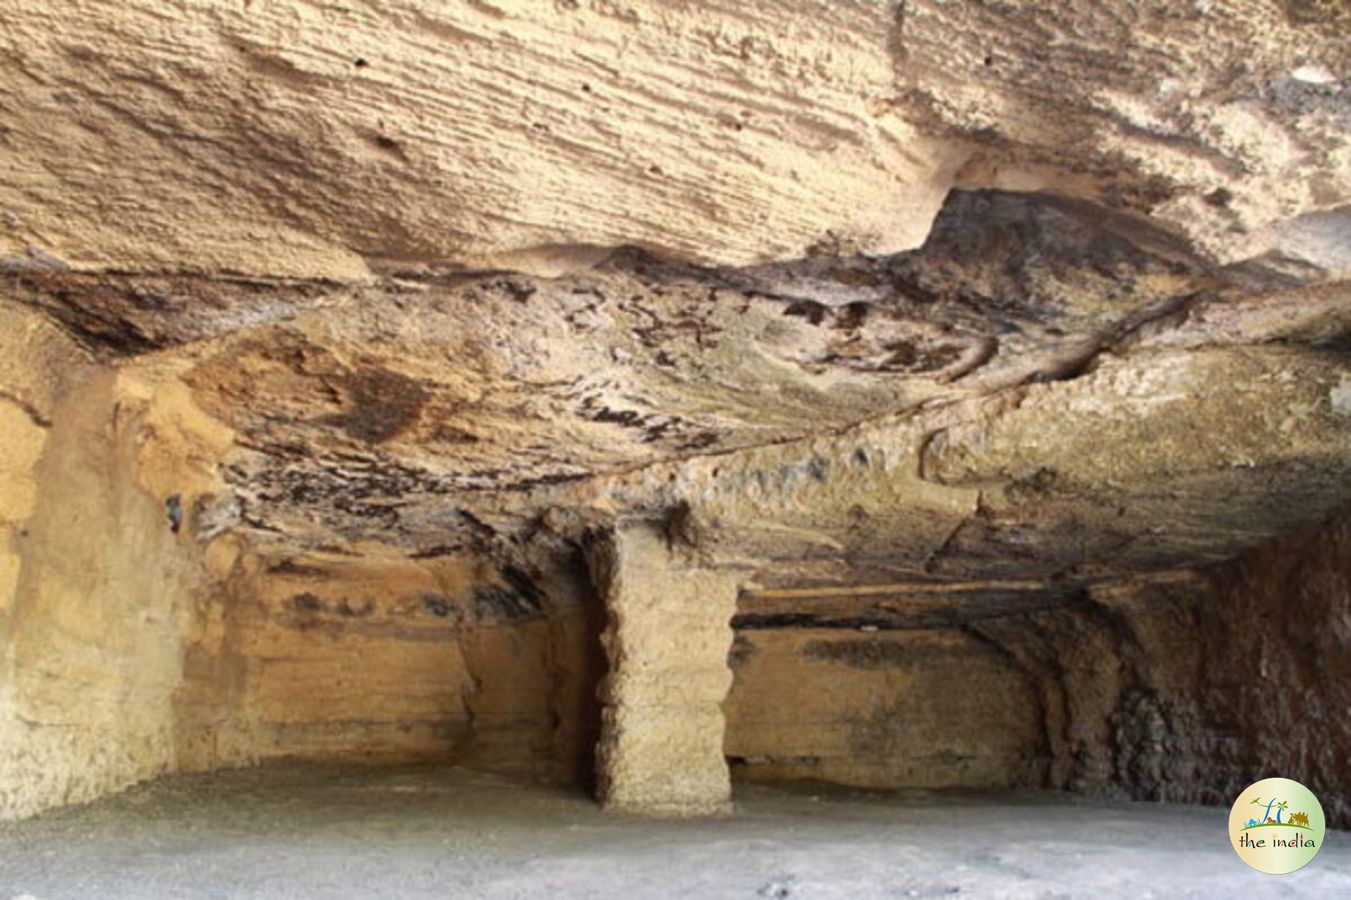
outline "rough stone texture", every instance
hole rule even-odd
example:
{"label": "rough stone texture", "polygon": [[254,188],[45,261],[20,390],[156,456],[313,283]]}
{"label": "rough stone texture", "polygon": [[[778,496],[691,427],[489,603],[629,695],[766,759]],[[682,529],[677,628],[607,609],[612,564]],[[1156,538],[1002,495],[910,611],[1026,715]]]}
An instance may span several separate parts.
{"label": "rough stone texture", "polygon": [[937,129],[973,138],[980,148],[968,167],[967,179],[998,178],[1009,162],[1061,164],[1073,159],[1072,171],[1106,175],[1105,202],[1148,211],[1153,220],[1183,235],[1210,257],[1229,262],[1298,249],[1320,261],[1347,261],[1344,238],[1349,156],[1345,140],[1347,48],[1335,39],[1351,22],[1345,5],[1311,0],[1211,2],[1070,2],[1057,4],[904,2],[897,36],[899,103],[925,133]]}
{"label": "rough stone texture", "polygon": [[[913,415],[880,419],[830,436],[654,467],[550,490],[560,506],[690,505],[689,527],[715,555],[754,567],[754,582],[769,588],[800,588],[809,599],[820,586],[904,587],[914,583],[1033,581],[1050,593],[1104,579],[1221,560],[1330,513],[1348,501],[1351,431],[1338,400],[1347,371],[1344,355],[1270,345],[1209,351],[1151,352],[1106,357],[1095,369],[1073,380],[1025,385],[985,398],[928,408]],[[1039,458],[1023,441],[1046,448]]]}
{"label": "rough stone texture", "polygon": [[[5,814],[87,797],[170,767],[206,768],[272,758],[443,759],[557,779],[586,769],[595,723],[597,604],[584,588],[586,536],[651,519],[711,571],[739,573],[741,652],[729,737],[749,776],[823,776],[858,783],[1041,784],[1210,800],[1260,766],[1288,765],[1329,786],[1341,778],[1290,720],[1299,759],[1273,756],[1211,717],[1235,708],[1317,721],[1342,699],[1311,688],[1294,632],[1252,648],[1230,630],[1265,607],[1311,596],[1310,631],[1338,634],[1337,552],[1312,556],[1303,583],[1250,555],[1242,585],[1215,587],[1212,568],[1318,524],[1351,502],[1351,324],[1346,9],[1302,0],[1180,3],[560,2],[212,4],[181,1],[9,5],[0,23],[0,732]],[[728,608],[653,575],[686,619],[644,622],[622,662],[674,666],[683,621],[722,635],[693,645],[711,689],[688,736],[714,773],[714,703]],[[1168,692],[1199,683],[1156,659],[1196,660],[1184,621],[1244,648],[1307,689],[1286,713],[1269,712],[1234,678],[1188,706]],[[989,686],[980,702],[956,710],[938,693],[950,681]],[[802,708],[814,724],[795,732],[773,710]],[[1317,649],[1329,672],[1346,661],[1336,641]],[[1332,729],[1325,752],[1347,758],[1347,736]]]}
{"label": "rough stone texture", "polygon": [[505,574],[474,560],[385,561],[298,557],[270,558],[247,553],[235,560],[221,588],[199,599],[186,639],[183,681],[174,698],[178,768],[200,772],[276,759],[378,763],[459,763],[486,770],[563,782],[588,781],[595,735],[597,626],[583,598],[567,595],[568,580],[556,580],[546,595],[513,569]]}
{"label": "rough stone texture", "polygon": [[8,303],[0,305],[0,433],[5,437],[0,443],[0,615],[6,625],[16,595],[21,557],[16,541],[37,504],[39,489],[35,471],[50,432],[55,372],[61,361],[71,360],[77,354],[68,339],[44,317]]}
{"label": "rough stone texture", "polygon": [[1351,797],[1347,795],[1348,683],[1347,623],[1351,604],[1351,515],[1344,511],[1321,526],[1291,535],[1225,566],[1097,587],[1030,610],[989,602],[955,604],[950,597],[908,597],[912,614],[902,618],[900,598],[886,598],[891,616],[865,627],[820,614],[828,629],[765,627],[748,610],[764,608],[765,599],[743,598],[733,663],[736,679],[728,701],[728,749],[740,774],[757,779],[809,778],[880,788],[923,786],[1008,786],[1068,789],[1150,800],[1228,804],[1246,785],[1276,772],[1306,784],[1318,795],[1331,824],[1351,825]]}
{"label": "rough stone texture", "polygon": [[1277,771],[1304,783],[1319,795],[1330,824],[1351,825],[1351,797],[1347,793],[1348,692],[1346,631],[1351,601],[1351,515],[1344,511],[1318,528],[1293,534],[1234,563],[1189,576],[1096,591],[1079,607],[976,623],[971,628],[1009,653],[1041,686],[1045,699],[1049,786],[1083,788],[1116,786],[1135,798],[1223,804],[1248,784]]}
{"label": "rough stone texture", "polygon": [[890,42],[895,10],[876,3],[581,4],[538,1],[428,8],[418,3],[338,8],[304,2],[281,5],[117,4],[8,10],[4,15],[4,106],[27,112],[8,121],[5,138],[18,165],[0,181],[0,204],[10,210],[4,250],[18,259],[29,246],[82,267],[230,271],[243,274],[362,279],[371,269],[441,263],[551,268],[589,255],[588,247],[632,244],[723,263],[796,255],[839,234],[886,252],[919,244],[966,151],[926,139],[888,110],[895,80]]}
{"label": "rough stone texture", "polygon": [[[1351,654],[1346,650],[1351,633],[1351,511],[1345,511],[1322,527],[1289,536],[1220,571],[1212,584],[1213,603],[1192,601],[1204,634],[1202,690],[1191,702],[1199,723],[1181,716],[1164,720],[1170,736],[1195,763],[1183,778],[1167,780],[1157,788],[1161,796],[1213,802],[1253,773],[1292,771],[1323,798],[1328,821],[1351,828],[1350,758],[1345,750],[1351,740],[1351,724],[1341,712],[1351,706]],[[1188,695],[1160,677],[1160,683],[1174,689],[1162,694],[1176,708],[1187,710]],[[1254,723],[1280,740],[1252,740]],[[1141,638],[1141,643],[1163,638],[1162,628]]]}
{"label": "rough stone texture", "polygon": [[84,801],[170,769],[173,762],[171,698],[180,678],[181,605],[202,576],[194,547],[185,535],[170,532],[163,508],[137,479],[164,449],[156,434],[168,426],[109,373],[93,373],[56,400],[42,456],[32,471],[37,490],[32,512],[10,539],[19,565],[0,635],[0,816],[24,815],[55,804]]}
{"label": "rough stone texture", "polygon": [[722,265],[799,256],[814,247],[893,252],[918,245],[949,187],[1054,188],[1156,216],[1227,256],[1282,242],[1281,223],[1335,211],[1348,202],[1345,95],[1344,11],[1307,2],[1168,3],[952,4],[933,0],[676,3],[486,2],[431,10],[412,2],[340,7],[306,2],[234,5],[138,2],[15,6],[3,13],[5,146],[15,163],[0,179],[4,253],[19,267],[62,261],[79,267],[361,279],[374,269],[442,263],[555,268],[597,246],[634,245]]}
{"label": "rough stone texture", "polygon": [[1286,276],[1205,265],[1158,231],[1042,196],[954,194],[924,249],[893,257],[824,258],[734,271],[710,271],[623,257],[585,275],[553,280],[512,276],[386,281],[371,288],[228,286],[199,279],[153,282],[60,273],[17,279],[22,298],[49,311],[96,352],[173,362],[202,408],[236,433],[222,471],[251,539],[322,549],[345,545],[395,545],[405,552],[511,552],[545,529],[566,542],[613,515],[690,506],[723,555],[771,559],[778,579],[849,582],[941,577],[1049,576],[1071,569],[1122,572],[1222,559],[1347,502],[1347,405],[1340,401],[1351,306],[1343,285],[1301,285]]}
{"label": "rough stone texture", "polygon": [[599,800],[611,809],[655,815],[689,816],[729,810],[731,788],[723,747],[724,715],[722,706],[733,677],[726,661],[732,638],[730,623],[737,591],[737,575],[701,569],[695,560],[683,559],[664,530],[644,523],[624,525],[594,539],[588,558],[593,579],[605,602],[609,620],[602,639],[609,665],[602,688],[602,729],[597,750]]}
{"label": "rough stone texture", "polygon": [[758,780],[804,779],[869,787],[984,788],[1034,785],[1042,735],[1035,712],[1040,700],[1034,685],[994,648],[955,628],[864,632],[824,628],[741,629],[731,657],[735,679],[726,706],[727,725],[726,748],[735,775]]}

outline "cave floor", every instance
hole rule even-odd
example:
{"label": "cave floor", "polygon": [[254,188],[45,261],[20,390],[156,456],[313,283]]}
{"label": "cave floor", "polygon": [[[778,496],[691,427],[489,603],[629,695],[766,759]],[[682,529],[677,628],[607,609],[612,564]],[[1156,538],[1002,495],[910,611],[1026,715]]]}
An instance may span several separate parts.
{"label": "cave floor", "polygon": [[1226,841],[1223,809],[1184,806],[1097,803],[1044,794],[994,796],[924,792],[884,794],[802,787],[787,790],[739,786],[736,816],[718,821],[655,822],[604,814],[579,793],[516,784],[497,778],[457,771],[269,767],[250,771],[167,778],[88,806],[55,811],[26,822],[0,825],[0,900],[80,898],[407,897],[470,898],[562,897],[833,898],[896,897],[1232,897],[1274,886],[1305,898],[1351,896],[1351,834],[1337,833],[1308,867],[1278,879],[1253,872],[1239,861]]}

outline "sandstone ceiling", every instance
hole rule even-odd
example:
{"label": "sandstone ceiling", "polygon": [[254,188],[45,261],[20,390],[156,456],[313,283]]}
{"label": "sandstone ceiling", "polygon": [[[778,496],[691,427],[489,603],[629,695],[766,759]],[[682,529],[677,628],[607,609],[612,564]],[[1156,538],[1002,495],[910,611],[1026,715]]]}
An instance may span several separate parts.
{"label": "sandstone ceiling", "polygon": [[195,405],[232,434],[215,495],[196,498],[192,525],[205,540],[229,529],[279,554],[483,554],[533,563],[571,548],[591,525],[631,515],[662,517],[712,559],[741,569],[764,593],[751,615],[786,617],[841,588],[854,601],[814,606],[814,616],[859,622],[859,595],[876,621],[923,621],[935,590],[952,610],[976,595],[985,604],[1044,603],[1091,581],[1218,561],[1351,502],[1351,170],[1345,5],[1308,2],[1042,4],[881,2],[332,4],[55,4],[0,10],[0,262],[6,299],[42,309],[106,364],[185,385]]}

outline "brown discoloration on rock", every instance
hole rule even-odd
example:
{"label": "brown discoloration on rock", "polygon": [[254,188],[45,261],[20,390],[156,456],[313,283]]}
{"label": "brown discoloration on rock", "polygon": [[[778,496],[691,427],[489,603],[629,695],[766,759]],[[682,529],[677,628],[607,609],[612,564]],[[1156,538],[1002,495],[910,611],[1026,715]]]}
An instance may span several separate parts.
{"label": "brown discoloration on rock", "polygon": [[[1057,481],[1039,485],[1025,467],[954,480],[951,437],[1034,418],[1024,404],[1065,425],[1058,404],[1085,405],[1085,389],[1101,393],[1102,424],[1118,428],[1118,440],[1075,459],[1123,460],[1141,408],[1157,419],[1168,409],[1140,403],[1140,392],[1171,379],[1222,423],[1251,420],[1247,396],[1205,396],[1193,368],[1239,369],[1279,365],[1280,348],[1222,354],[1219,348],[1279,341],[1311,350],[1287,354],[1291,371],[1262,390],[1306,394],[1297,381],[1332,374],[1336,363],[1322,349],[1347,327],[1341,293],[1325,287],[1269,289],[1265,276],[1210,267],[1171,236],[1137,221],[1055,198],[979,192],[953,195],[923,249],[890,258],[815,258],[742,270],[707,271],[621,254],[595,272],[552,281],[500,276],[402,277],[282,322],[247,329],[196,352],[188,377],[203,407],[241,432],[241,445],[224,469],[254,525],[315,546],[376,539],[418,552],[442,545],[465,547],[507,536],[473,524],[495,518],[510,532],[555,506],[608,506],[606,484],[643,483],[636,491],[616,486],[629,510],[698,500],[720,508],[726,495],[802,535],[819,533],[826,546],[896,546],[895,560],[877,566],[852,549],[845,567],[868,579],[917,562],[932,574],[997,573],[1000,559],[1049,577],[1128,547],[1144,565],[1176,565],[1133,513],[1145,483],[1119,478],[1113,490],[1057,467]],[[906,533],[898,534],[866,491],[897,495],[912,426],[932,431],[916,462],[923,479],[954,491],[915,484],[903,504]],[[1222,445],[1198,464],[1219,479],[1242,476],[1221,463],[1260,445],[1273,458],[1297,452],[1301,434],[1269,440],[1257,431]],[[744,544],[752,556],[815,557],[783,543],[782,527],[773,540]],[[1188,446],[1186,412],[1150,426]],[[725,517],[724,541],[740,527],[741,513]],[[875,437],[872,447],[860,447],[853,436],[860,427]],[[973,509],[968,485],[983,492],[983,510]],[[1083,415],[1084,436],[1101,430]],[[727,465],[697,461],[729,454]]]}
{"label": "brown discoloration on rock", "polygon": [[839,663],[860,669],[874,669],[904,667],[908,659],[913,663],[915,658],[909,655],[905,647],[883,641],[865,640],[815,641],[804,644],[800,651],[804,658]]}
{"label": "brown discoloration on rock", "polygon": [[392,439],[415,425],[428,399],[427,391],[415,380],[385,369],[363,368],[343,376],[336,380],[340,390],[346,395],[348,407],[344,412],[321,420],[324,424],[337,426],[353,438],[368,443],[381,443]]}
{"label": "brown discoloration on rock", "polygon": [[134,356],[273,321],[287,320],[316,304],[345,294],[341,288],[320,281],[296,282],[223,278],[198,275],[87,273],[68,271],[22,271],[4,278],[11,299],[45,310],[76,339],[96,352],[109,357]]}

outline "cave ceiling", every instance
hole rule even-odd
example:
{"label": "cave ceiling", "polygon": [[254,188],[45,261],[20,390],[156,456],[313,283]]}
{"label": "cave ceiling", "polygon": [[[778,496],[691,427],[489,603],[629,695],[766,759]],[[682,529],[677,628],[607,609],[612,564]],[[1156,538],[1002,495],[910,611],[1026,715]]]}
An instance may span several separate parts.
{"label": "cave ceiling", "polygon": [[191,510],[203,539],[229,530],[276,554],[488,555],[530,561],[575,545],[589,528],[630,516],[659,517],[714,563],[742,568],[764,602],[749,614],[790,622],[800,595],[817,599],[817,616],[860,621],[831,591],[875,589],[868,607],[881,623],[930,621],[926,590],[998,610],[1048,602],[1088,583],[1218,562],[1351,502],[1351,186],[1343,7],[1306,3],[1146,4],[748,3],[744,4],[476,3],[429,13],[418,4],[94,5],[78,20],[37,9],[4,11],[0,144],[13,164],[0,171],[0,261],[6,300],[40,308],[105,364],[177,380],[233,440],[216,464],[221,490]]}

